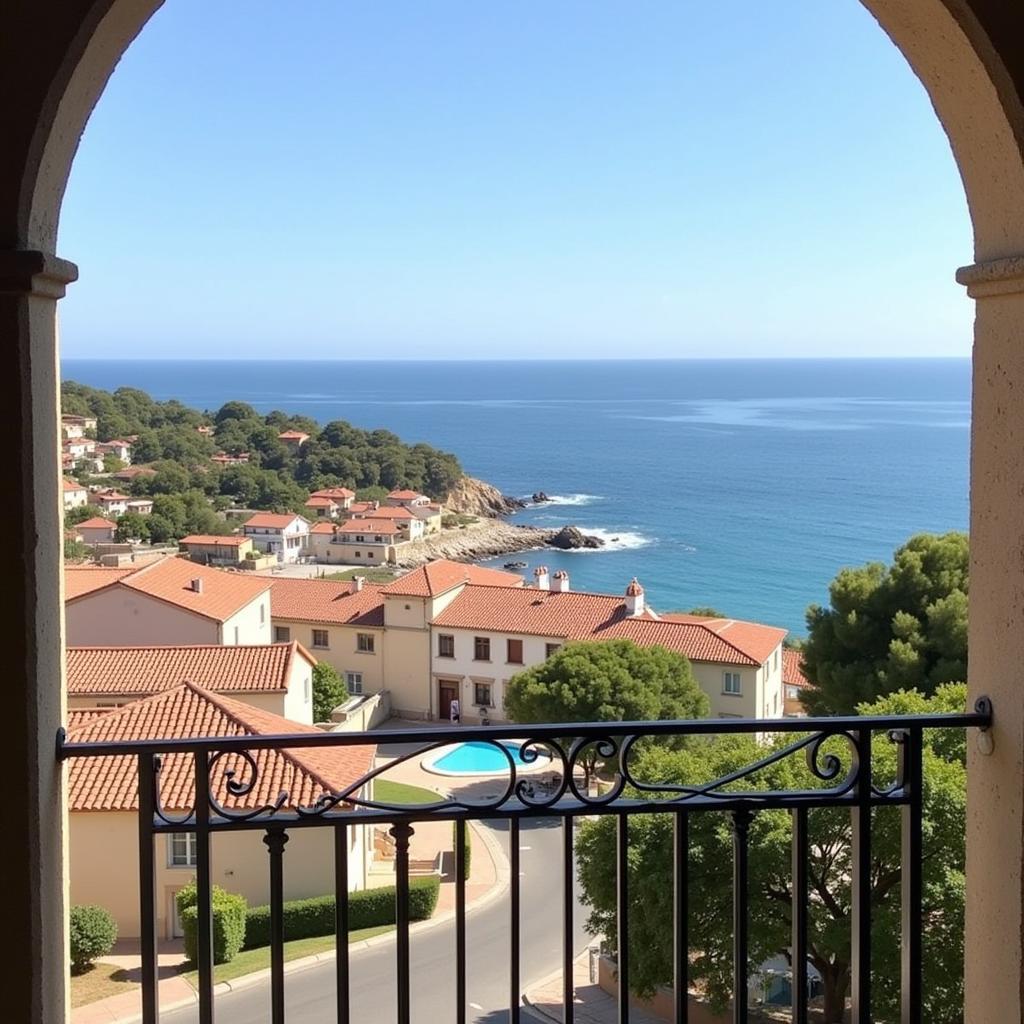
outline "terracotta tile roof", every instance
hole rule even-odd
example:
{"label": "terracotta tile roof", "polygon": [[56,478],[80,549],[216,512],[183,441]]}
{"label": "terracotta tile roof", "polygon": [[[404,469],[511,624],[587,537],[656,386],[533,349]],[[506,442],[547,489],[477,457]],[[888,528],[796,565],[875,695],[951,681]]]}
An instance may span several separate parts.
{"label": "terracotta tile roof", "polygon": [[281,440],[308,440],[310,436],[308,433],[294,430],[290,430],[279,433],[278,438]]}
{"label": "terracotta tile roof", "polygon": [[365,582],[361,590],[357,590],[355,581],[342,581],[280,578],[273,580],[271,591],[271,615],[273,619],[288,619],[330,624],[344,624],[383,627],[384,623],[383,599],[380,595],[381,586]]}
{"label": "terracotta tile roof", "polygon": [[76,481],[69,480],[66,478],[62,478],[63,486],[63,492],[74,492],[87,490],[84,486]]}
{"label": "terracotta tile roof", "polygon": [[120,480],[131,480],[139,476],[151,476],[156,475],[156,471],[150,467],[141,465],[139,466],[129,466],[112,474],[113,478]]}
{"label": "terracotta tile roof", "polygon": [[411,520],[416,518],[415,514],[409,509],[405,507],[389,507],[383,506],[368,511],[364,513],[359,513],[359,517],[368,517],[384,519],[401,520]]}
{"label": "terracotta tile roof", "polygon": [[370,534],[393,535],[400,532],[399,527],[390,520],[373,518],[350,519],[338,526],[338,533],[366,535]]}
{"label": "terracotta tile roof", "polygon": [[309,533],[318,535],[323,534],[334,534],[337,524],[332,521],[319,521],[310,527]]}
{"label": "terracotta tile roof", "polygon": [[305,503],[305,507],[312,508],[325,508],[332,507],[337,505],[337,501],[331,498],[313,494]]}
{"label": "terracotta tile roof", "polygon": [[787,685],[806,687],[811,685],[802,668],[802,655],[799,650],[783,648],[783,683]]}
{"label": "terracotta tile roof", "polygon": [[460,585],[468,583],[504,587],[520,587],[523,582],[522,577],[514,573],[442,559],[438,559],[417,568],[382,588],[384,595],[394,595],[428,597],[440,595]]}
{"label": "terracotta tile roof", "polygon": [[109,528],[116,528],[116,523],[101,517],[92,517],[77,524],[77,528],[88,528],[92,529]]}
{"label": "terracotta tile roof", "polygon": [[[81,722],[68,731],[70,742],[112,742],[233,736],[321,733],[317,730],[188,683]],[[309,806],[324,792],[339,791],[364,776],[372,767],[376,746],[357,746],[253,751],[259,774],[250,793],[235,797],[226,790],[226,772],[234,768],[238,781],[251,779],[251,769],[237,756],[222,757],[212,775],[213,795],[229,809],[254,809],[275,802],[280,792],[290,793],[286,807]],[[68,803],[70,811],[137,811],[137,759],[131,755],[72,759],[69,772]],[[161,758],[160,797],[164,810],[185,811],[193,804],[193,758],[187,754],[167,754]]]}
{"label": "terracotta tile roof", "polygon": [[135,571],[135,567],[123,568],[102,567],[94,566],[66,566],[65,571],[65,599],[70,600],[109,586]]}
{"label": "terracotta tile roof", "polygon": [[238,535],[190,535],[179,540],[179,544],[184,545],[192,544],[199,545],[240,546],[251,543],[251,538],[236,536]]}
{"label": "terracotta tile roof", "polygon": [[311,497],[319,497],[333,499],[346,499],[355,497],[355,492],[345,487],[332,487],[330,488],[323,488],[316,491],[312,492]]}
{"label": "terracotta tile roof", "polygon": [[353,502],[347,510],[351,515],[367,511],[374,508],[374,502],[364,501],[362,502]]}
{"label": "terracotta tile roof", "polygon": [[760,665],[787,634],[784,629],[727,619],[708,620],[690,616],[661,619],[649,609],[639,616],[628,617],[623,599],[610,595],[474,585],[466,588],[434,619],[433,625],[439,628],[461,628],[564,638],[570,640],[590,640],[626,637],[641,645],[657,644],[686,655],[693,660],[729,664]]}
{"label": "terracotta tile roof", "polygon": [[[67,569],[66,574],[66,599],[70,601],[112,584],[130,589],[172,604],[204,617],[223,622],[270,588],[269,579],[210,568],[182,558],[172,556],[139,568],[127,570]],[[75,576],[91,572],[121,573],[86,586],[75,586]],[[191,580],[202,579],[202,589],[199,593],[191,588]]]}
{"label": "terracotta tile roof", "polygon": [[426,496],[414,490],[404,489],[391,491],[387,496],[389,499],[402,500],[411,500],[424,497]]}
{"label": "terracotta tile roof", "polygon": [[219,693],[244,692],[287,692],[293,660],[300,657],[312,667],[317,661],[294,640],[290,643],[232,646],[216,645],[125,647],[69,647],[67,651],[67,693],[74,696],[118,694],[139,696],[148,695],[168,689],[187,681]]}
{"label": "terracotta tile roof", "polygon": [[253,527],[257,528],[284,529],[298,519],[305,523],[307,522],[303,517],[296,514],[285,514],[257,513],[243,524],[243,528]]}

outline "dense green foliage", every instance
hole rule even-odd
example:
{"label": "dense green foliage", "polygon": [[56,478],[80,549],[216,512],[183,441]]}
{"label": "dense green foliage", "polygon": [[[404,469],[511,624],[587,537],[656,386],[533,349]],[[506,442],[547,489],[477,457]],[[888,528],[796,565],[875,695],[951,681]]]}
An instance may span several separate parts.
{"label": "dense green foliage", "polygon": [[[284,902],[284,936],[286,941],[333,934],[336,923],[334,895]],[[352,931],[396,923],[396,891],[394,885],[352,892],[348,895],[349,929]],[[409,911],[411,920],[424,920],[431,917],[436,907],[439,894],[439,877],[425,877],[410,880]],[[249,908],[245,928],[245,947],[249,949],[268,945],[270,941],[270,906]]]}
{"label": "dense green foliage", "polygon": [[[702,718],[707,715],[710,703],[694,679],[689,661],[683,656],[659,646],[640,647],[630,640],[621,639],[568,643],[545,661],[519,673],[510,680],[506,693],[506,708],[513,721],[528,723],[658,720]],[[580,762],[589,780],[596,766],[597,749],[590,748]]]}
{"label": "dense green foliage", "polygon": [[[924,740],[924,909],[925,1019],[940,1024],[955,1024],[962,1015],[966,745],[963,731],[928,730]],[[691,979],[702,983],[715,1005],[722,1006],[730,996],[732,978],[732,834],[728,814],[699,813],[689,816],[689,863]],[[850,973],[850,814],[843,808],[821,808],[809,813],[811,898],[810,960],[825,981],[825,1024],[840,1021]],[[629,869],[633,944],[630,949],[630,978],[637,992],[647,994],[672,980],[672,814],[631,816]],[[777,954],[787,955],[791,923],[791,820],[787,811],[758,811],[750,827],[749,912],[751,965],[757,965]],[[872,846],[873,1019],[883,1022],[899,1021],[900,909],[900,819],[896,808],[874,811]],[[719,778],[763,758],[770,751],[751,738],[734,735],[691,744],[678,751],[652,746],[641,751],[632,766],[635,776],[645,782],[694,783]],[[584,901],[591,907],[588,928],[613,940],[615,933],[615,820],[604,818],[582,824],[576,846]],[[941,685],[932,697],[902,692],[858,709],[860,713],[880,715],[964,711],[967,690],[962,684]],[[762,770],[732,788],[796,790],[823,786],[798,753]],[[884,734],[873,741],[874,778],[881,784],[895,777],[897,748]],[[851,754],[845,743],[835,738],[821,750],[839,755],[846,770]],[[778,748],[797,739],[792,733],[774,746]]]}
{"label": "dense green foliage", "polygon": [[[217,964],[230,962],[243,946],[246,933],[247,900],[239,894],[231,893],[214,884],[212,891],[213,959]],[[197,959],[197,891],[194,878],[175,895],[184,933],[184,946],[186,955],[191,962],[195,963]]]}
{"label": "dense green foliage", "polygon": [[[380,498],[393,488],[411,488],[441,499],[463,474],[456,456],[423,444],[408,445],[386,430],[366,431],[338,419],[321,427],[311,419],[275,411],[263,416],[246,403],[231,401],[213,413],[202,413],[174,401],[158,402],[138,389],[120,388],[111,393],[66,381],[62,386],[63,412],[96,416],[98,440],[137,436],[132,446],[133,464],[151,464],[157,475],[136,477],[128,487],[133,494],[173,497],[186,505],[154,509],[149,531],[154,541],[179,538],[187,533],[225,533],[225,524],[213,514],[210,501],[272,511],[302,511],[309,492],[332,485],[358,489],[361,498]],[[249,453],[249,463],[220,467],[210,459],[218,450],[230,454]],[[296,451],[279,441],[278,434],[290,429],[311,435]],[[212,437],[200,432],[199,427],[212,428]]]}
{"label": "dense green foliage", "polygon": [[334,709],[347,700],[349,695],[346,684],[331,665],[321,661],[316,664],[313,669],[312,693],[314,722],[329,722]]}
{"label": "dense green foliage", "polygon": [[830,608],[811,606],[807,614],[809,635],[803,647],[804,670],[811,683],[802,700],[812,714],[850,714],[858,704],[903,689],[916,689],[928,695],[942,683],[967,679],[968,540],[966,534],[952,532],[941,535],[921,534],[913,537],[896,551],[891,566],[876,563],[841,570],[830,586]]}
{"label": "dense green foliage", "polygon": [[79,974],[86,970],[96,958],[110,953],[117,938],[117,927],[110,913],[102,907],[94,905],[71,906],[69,917],[70,921],[70,957],[72,974]]}

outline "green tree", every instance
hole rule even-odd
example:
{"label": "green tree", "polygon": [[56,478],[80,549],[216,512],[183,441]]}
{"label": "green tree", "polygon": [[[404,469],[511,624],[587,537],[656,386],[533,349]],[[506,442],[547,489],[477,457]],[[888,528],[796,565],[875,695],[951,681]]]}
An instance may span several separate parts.
{"label": "green tree", "polygon": [[[956,1024],[962,1017],[964,862],[966,778],[964,733],[927,730],[924,736],[924,909],[925,1019],[941,1024]],[[811,901],[808,958],[824,979],[824,1024],[841,1022],[850,976],[850,814],[843,808],[818,808],[809,812]],[[717,1007],[723,1006],[731,994],[732,946],[732,832],[728,813],[698,813],[689,817],[689,861],[691,978],[702,984]],[[632,920],[643,922],[642,939],[630,948],[631,982],[637,992],[646,995],[672,979],[672,868],[672,814],[631,816],[629,865]],[[788,956],[791,922],[791,820],[787,811],[757,811],[749,829],[749,916],[751,964],[755,966],[776,955]],[[873,1019],[887,1023],[899,1020],[900,912],[900,823],[897,811],[884,808],[873,813],[872,856]],[[796,738],[793,734],[768,747],[748,737],[725,736],[676,750],[645,747],[631,765],[635,777],[647,783],[693,784],[718,778],[755,763]],[[576,848],[583,899],[591,908],[588,929],[615,940],[615,822],[605,818],[581,825]],[[929,698],[917,692],[902,692],[857,709],[866,715],[964,711],[967,689],[961,684],[945,684]],[[811,773],[801,753],[772,764],[732,787],[748,790],[798,790],[826,786]],[[884,734],[873,739],[874,779],[895,778],[897,748]],[[835,753],[847,768],[851,750],[837,738],[825,744],[820,755]]]}
{"label": "green tree", "polygon": [[[513,720],[524,723],[660,720],[706,717],[710,704],[693,677],[691,665],[685,657],[660,646],[640,647],[627,638],[567,644],[543,663],[535,665],[511,678],[506,691],[506,709]],[[580,761],[588,786],[597,766],[598,750],[590,746]]]}
{"label": "green tree", "polygon": [[943,535],[921,534],[913,537],[896,551],[891,566],[876,563],[841,570],[830,586],[830,608],[811,606],[807,613],[808,636],[803,648],[804,669],[812,685],[803,696],[804,705],[814,714],[850,714],[858,704],[904,688],[931,693],[942,683],[967,679],[968,537],[963,533],[951,532]]}
{"label": "green tree", "polygon": [[70,509],[65,513],[64,522],[66,527],[72,527],[93,517],[106,518],[106,513],[99,507],[91,504],[88,504]]}
{"label": "green tree", "polygon": [[332,711],[347,699],[348,693],[346,685],[332,666],[322,661],[314,665],[312,690],[314,722],[329,722]]}
{"label": "green tree", "polygon": [[150,534],[149,517],[133,512],[127,512],[117,520],[117,527],[115,535],[115,539],[120,542],[149,539]]}
{"label": "green tree", "polygon": [[103,462],[104,472],[108,474],[114,473],[124,468],[125,464],[123,460],[111,452],[107,452],[103,457]]}

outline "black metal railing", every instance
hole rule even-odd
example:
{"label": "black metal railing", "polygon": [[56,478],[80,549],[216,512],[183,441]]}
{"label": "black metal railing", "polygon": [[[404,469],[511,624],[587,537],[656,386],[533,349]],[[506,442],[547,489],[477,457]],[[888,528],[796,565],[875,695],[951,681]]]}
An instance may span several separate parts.
{"label": "black metal railing", "polygon": [[[547,818],[561,821],[563,831],[562,961],[565,1023],[573,1022],[574,820],[581,816],[617,816],[618,1021],[629,1022],[628,815],[643,813],[674,815],[674,982],[677,1023],[687,1021],[689,956],[687,874],[690,817],[698,813],[729,813],[733,838],[733,1020],[746,1023],[748,1012],[748,888],[749,824],[764,809],[787,809],[792,815],[792,1020],[807,1021],[808,883],[808,811],[819,807],[847,808],[851,815],[851,1021],[869,1024],[871,1015],[871,813],[877,807],[898,807],[901,813],[901,1024],[920,1024],[922,1015],[922,841],[923,731],[990,728],[992,707],[983,697],[969,713],[912,716],[646,722],[389,730],[385,732],[303,734],[109,743],[71,743],[58,736],[58,758],[136,757],[139,783],[138,823],[143,1023],[157,1024],[157,931],[154,840],[160,834],[188,832],[196,836],[198,1005],[200,1024],[214,1020],[211,861],[211,836],[227,832],[262,829],[269,854],[269,902],[271,910],[271,1022],[284,1024],[283,862],[289,832],[310,828],[333,828],[335,855],[337,1021],[349,1022],[348,899],[349,827],[387,824],[395,841],[397,1018],[400,1024],[410,1022],[409,841],[417,821],[455,821],[455,897],[456,1023],[466,1022],[465,830],[467,821],[506,820],[509,824],[510,892],[509,907],[510,965],[509,1021],[521,1019],[519,833],[521,819]],[[296,805],[287,792],[259,808],[228,806],[256,788],[259,750],[413,744],[417,749],[396,759],[401,762],[467,740],[488,743],[504,755],[508,766],[498,793],[471,801],[454,795],[423,806],[394,805],[366,797],[369,782],[393,768],[395,761],[377,768],[337,792],[324,793],[309,806]],[[796,734],[794,739],[740,770],[710,781],[687,785],[635,778],[630,756],[646,740],[733,734]],[[161,760],[171,754],[192,757],[192,808],[175,816],[164,809],[160,794]],[[741,788],[760,770],[801,753],[821,787],[786,791]],[[890,785],[877,786],[872,777],[872,738],[883,733],[898,747],[897,771]],[[580,764],[597,753],[610,784],[594,796],[581,782]],[[551,783],[541,789],[501,742],[515,740],[528,767],[547,757]]]}

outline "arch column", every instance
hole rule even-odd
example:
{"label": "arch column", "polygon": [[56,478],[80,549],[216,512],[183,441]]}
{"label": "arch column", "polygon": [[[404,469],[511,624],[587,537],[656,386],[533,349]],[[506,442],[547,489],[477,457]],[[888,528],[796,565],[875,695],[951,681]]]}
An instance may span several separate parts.
{"label": "arch column", "polygon": [[961,268],[956,277],[976,302],[972,389],[970,597],[969,633],[971,700],[986,693],[994,702],[993,750],[989,753],[971,737],[968,748],[967,883],[965,962],[965,1022],[1022,1021],[1024,980],[1024,332],[1024,257],[1006,257]]}
{"label": "arch column", "polygon": [[4,791],[4,854],[0,861],[5,923],[12,940],[7,947],[4,1019],[58,1023],[67,1019],[67,838],[63,772],[54,755],[56,732],[64,720],[62,572],[62,516],[56,304],[78,272],[73,264],[36,250],[0,250],[0,330],[6,361],[0,377],[0,433],[17,477],[0,500],[0,528],[3,538],[7,617],[5,678],[3,686],[4,727],[0,748],[3,778],[10,780]]}

